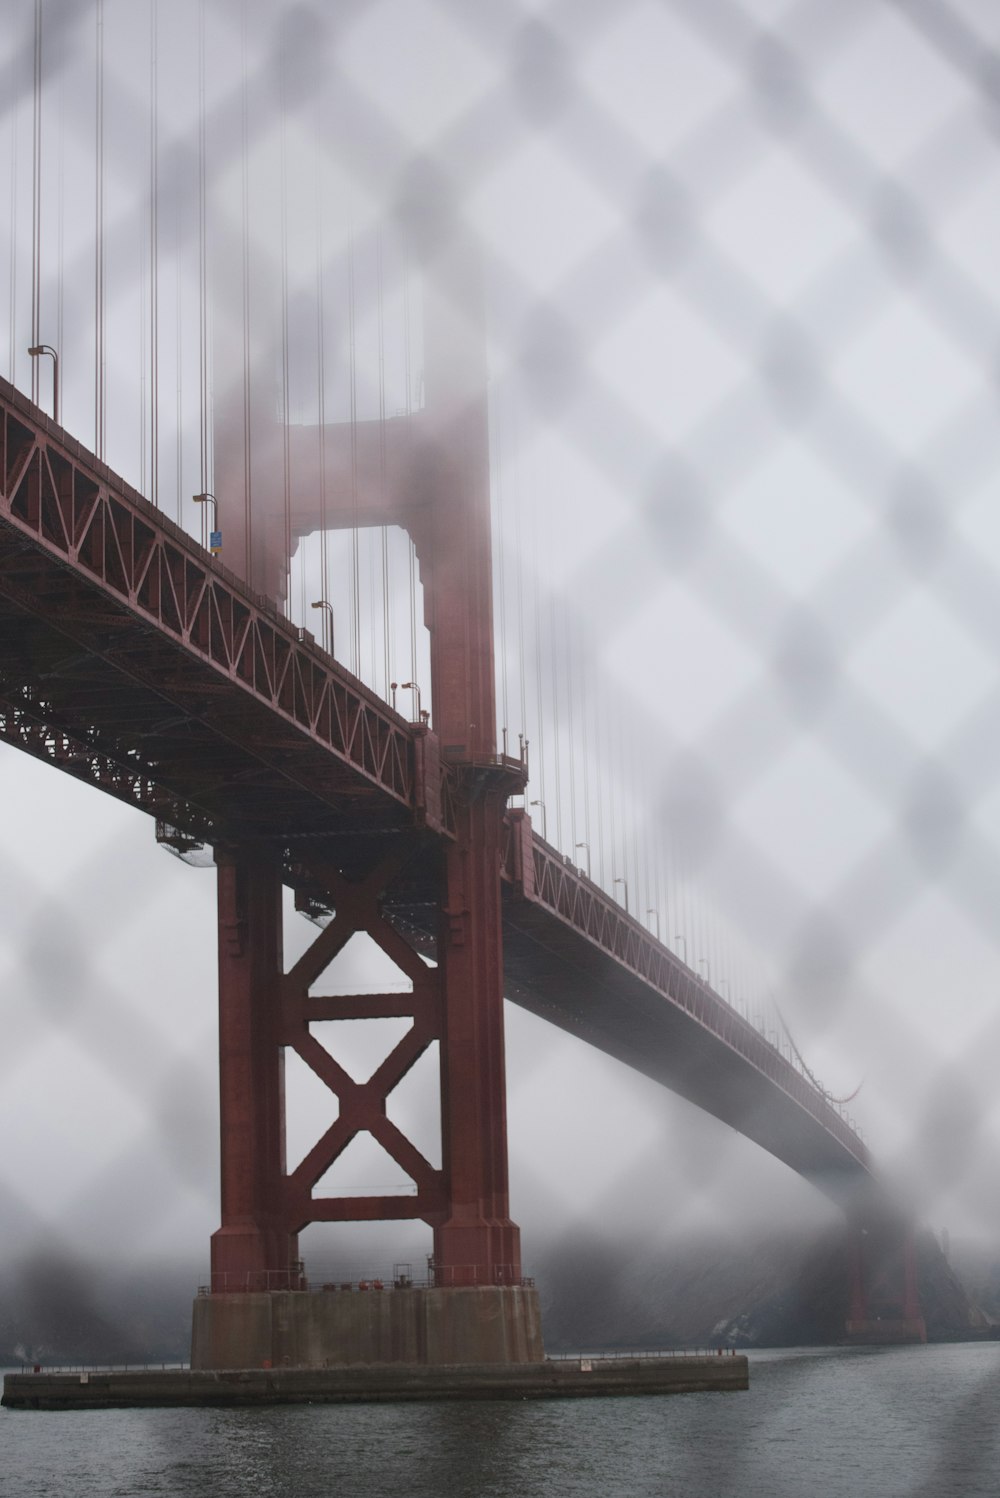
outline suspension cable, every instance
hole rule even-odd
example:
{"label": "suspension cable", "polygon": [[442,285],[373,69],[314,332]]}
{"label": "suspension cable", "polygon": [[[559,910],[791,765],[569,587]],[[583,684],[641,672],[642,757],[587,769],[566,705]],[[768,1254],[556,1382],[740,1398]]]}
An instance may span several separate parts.
{"label": "suspension cable", "polygon": [[243,299],[242,303],[243,337],[243,422],[245,573],[247,584],[253,588],[252,471],[251,353],[251,288],[250,283],[251,261],[249,215],[249,154],[248,45],[247,2],[243,0],[241,17],[242,91],[242,180],[242,241]]}
{"label": "suspension cable", "polygon": [[352,518],[351,557],[351,668],[356,675],[361,675],[359,512],[358,467],[356,328],[356,306],[354,240],[351,235],[348,246],[348,304],[351,484]]}
{"label": "suspension cable", "polygon": [[[380,501],[384,512],[387,488],[386,409],[383,250],[382,236],[380,231],[377,238],[377,315],[379,402],[379,471]],[[383,609],[383,643],[384,697],[388,700],[392,675],[392,607],[388,526],[383,524],[380,529],[381,551],[381,578]]]}
{"label": "suspension cable", "polygon": [[[319,421],[320,529],[320,599],[329,603],[329,545],[327,521],[327,498],[326,383],[325,274],[324,197],[321,178],[322,157],[320,148],[321,130],[317,127],[315,160],[317,227],[317,362]],[[329,651],[333,654],[336,642],[335,630],[330,628]],[[324,625],[329,625],[328,611],[324,611]]]}
{"label": "suspension cable", "polygon": [[149,498],[155,506],[159,507],[159,294],[158,271],[159,244],[158,157],[158,0],[150,0],[150,133],[149,267],[150,448],[150,481]]}
{"label": "suspension cable", "polygon": [[105,273],[104,144],[104,0],[96,0],[95,133],[95,455],[104,459],[106,426],[105,393],[106,368],[105,351]]}
{"label": "suspension cable", "polygon": [[18,347],[17,326],[17,260],[18,236],[17,232],[19,199],[17,190],[19,100],[16,93],[11,103],[10,201],[9,210],[10,233],[9,288],[9,363],[8,376],[11,383],[15,382],[16,364],[16,351]]}
{"label": "suspension cable", "polygon": [[[208,344],[207,237],[207,158],[205,9],[207,0],[200,0],[199,10],[198,63],[198,297],[199,333],[199,451],[200,493],[209,493],[208,437],[209,427],[208,398]],[[199,506],[201,513],[202,542],[207,545],[207,503]]]}
{"label": "suspension cable", "polygon": [[864,1077],[852,1092],[843,1097],[836,1097],[826,1089],[809,1067],[794,1039],[779,1005],[772,997],[773,1007],[794,1055],[798,1060],[806,1076],[829,1103],[839,1106],[845,1105],[858,1096],[864,1084]]}
{"label": "suspension cable", "polygon": [[[545,725],[543,705],[541,618],[539,591],[539,571],[536,560],[533,578],[533,616],[537,728],[536,734],[538,749],[539,778],[538,783],[539,799],[544,809],[545,803]],[[537,509],[533,504],[532,509],[534,537],[533,554],[537,559],[539,554]]]}
{"label": "suspension cable", "polygon": [[282,438],[283,526],[285,613],[291,619],[292,613],[291,561],[292,557],[290,415],[288,260],[289,252],[288,237],[287,110],[285,66],[281,66],[279,88],[280,100],[279,153],[281,182],[280,198],[281,272],[281,347],[282,391],[281,404]]}
{"label": "suspension cable", "polygon": [[[407,421],[407,441],[409,442],[413,409],[411,323],[410,302],[410,273],[408,268],[404,274],[403,293],[404,349],[405,409]],[[418,675],[417,654],[417,560],[415,543],[411,534],[408,547],[409,571],[410,680],[416,680]]]}
{"label": "suspension cable", "polygon": [[495,473],[495,527],[497,558],[497,579],[499,602],[501,724],[503,751],[507,753],[509,722],[505,550],[506,541],[504,522],[505,499],[501,424],[497,407],[498,397],[488,383],[488,418],[490,437],[490,451]]}
{"label": "suspension cable", "polygon": [[[31,340],[33,349],[41,343],[41,182],[42,170],[41,111],[42,81],[42,11],[41,0],[35,0],[34,35],[32,177],[32,277]],[[39,401],[40,374],[38,357],[31,359],[31,399],[37,405]]]}
{"label": "suspension cable", "polygon": [[56,348],[61,352],[65,349],[65,296],[64,291],[65,273],[65,180],[66,94],[64,70],[60,70],[58,92],[58,149],[57,266]]}

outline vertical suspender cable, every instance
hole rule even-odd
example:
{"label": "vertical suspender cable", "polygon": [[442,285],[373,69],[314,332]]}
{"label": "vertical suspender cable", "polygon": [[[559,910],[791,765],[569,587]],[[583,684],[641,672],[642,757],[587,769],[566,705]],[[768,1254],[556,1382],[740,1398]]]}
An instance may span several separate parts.
{"label": "vertical suspender cable", "polygon": [[[518,684],[521,703],[521,754],[530,775],[530,749],[528,745],[527,680],[524,668],[524,548],[521,541],[521,510],[524,503],[524,468],[518,463],[518,482],[515,489],[515,504],[513,508],[513,544],[515,548],[516,572],[516,595],[518,599]],[[513,442],[513,450],[519,454],[519,427]]]}
{"label": "vertical suspender cable", "polygon": [[663,925],[665,918],[662,883],[663,877],[662,844],[662,824],[659,808],[659,799],[655,765],[652,768],[651,782],[648,788],[648,792],[651,798],[648,804],[651,814],[647,824],[651,830],[652,858],[652,881],[653,896],[652,903],[658,914],[657,918],[660,925],[660,940],[669,940]]}
{"label": "vertical suspender cable", "polygon": [[[558,643],[558,619],[561,611],[557,611],[555,589],[551,588],[549,598],[549,660],[553,722],[552,740],[554,759],[555,841],[556,847],[562,850],[561,740],[562,719],[559,700]],[[551,514],[549,522],[545,555],[552,556]]]}
{"label": "vertical suspender cable", "polygon": [[104,0],[96,0],[96,96],[95,119],[95,455],[102,459],[105,455],[106,414],[105,409],[105,323],[104,202]]}
{"label": "vertical suspender cable", "polygon": [[158,0],[150,0],[150,132],[149,271],[150,448],[150,477],[149,498],[155,506],[159,506],[159,403],[158,388],[159,354],[158,338],[159,333],[158,256],[159,250],[158,217]]}
{"label": "vertical suspender cable", "polygon": [[281,307],[282,401],[283,544],[284,548],[285,612],[289,618],[292,613],[291,582],[292,531],[291,510],[291,476],[289,415],[290,393],[289,363],[288,278],[288,199],[286,77],[283,65],[280,76],[280,125],[279,129],[280,159]]}
{"label": "vertical suspender cable", "polygon": [[533,612],[537,729],[539,777],[538,782],[539,798],[544,808],[545,798],[545,737],[544,730],[541,625],[541,616],[539,594],[539,572],[537,560],[540,553],[537,519],[537,508],[533,504],[532,513],[535,518],[533,555],[536,559],[533,583]]}
{"label": "vertical suspender cable", "polygon": [[607,763],[608,738],[610,733],[610,721],[608,712],[602,708],[595,709],[595,752],[597,789],[598,837],[600,880],[602,886],[607,892],[608,886],[605,845],[605,828],[606,820],[605,811],[611,811],[610,798],[605,795],[604,774]]}
{"label": "vertical suspender cable", "polygon": [[587,689],[587,669],[585,661],[580,674],[581,720],[582,727],[581,736],[581,756],[583,776],[583,839],[587,852],[587,865],[589,874],[592,856],[591,849],[590,808],[590,755],[588,719],[589,711],[589,695]]}
{"label": "vertical suspender cable", "polygon": [[357,392],[355,274],[354,243],[352,235],[348,249],[348,298],[350,410],[351,484],[352,514],[351,578],[351,669],[358,676],[361,672],[359,516],[357,426]]}
{"label": "vertical suspender cable", "polygon": [[[183,398],[182,385],[183,363],[183,295],[184,282],[182,252],[183,234],[181,216],[181,198],[179,193],[175,205],[174,244],[175,267],[175,340],[176,379],[175,400],[175,518],[178,525],[182,524],[183,509],[182,490],[183,466]],[[200,508],[207,508],[203,503]]]}
{"label": "vertical suspender cable", "polygon": [[60,69],[58,100],[58,196],[57,219],[57,290],[56,347],[62,353],[64,349],[64,310],[65,230],[65,114],[65,72]]}
{"label": "vertical suspender cable", "polygon": [[[379,470],[380,498],[384,508],[386,498],[387,478],[384,302],[383,253],[382,237],[380,232],[377,241],[377,305],[379,396]],[[381,530],[381,578],[383,609],[383,642],[384,696],[388,700],[392,670],[392,625],[389,538],[388,526],[382,525]]]}
{"label": "vertical suspender cable", "polygon": [[[410,421],[413,411],[412,384],[412,355],[410,309],[410,277],[408,269],[404,275],[403,298],[405,406],[407,422],[407,441],[410,442]],[[409,562],[410,680],[417,680],[418,674],[417,649],[417,560],[415,543],[411,534],[408,548]]]}
{"label": "vertical suspender cable", "polygon": [[507,753],[509,722],[507,633],[506,616],[507,611],[506,584],[506,539],[504,521],[505,502],[502,441],[502,430],[497,408],[497,397],[493,392],[489,417],[490,452],[495,454],[495,500],[497,560],[497,579],[499,598],[500,667],[501,708],[500,719],[503,752]]}
{"label": "vertical suspender cable", "polygon": [[570,630],[566,611],[564,608],[564,633],[568,736],[569,740],[568,759],[570,807],[570,856],[576,862],[577,824],[576,785],[576,765],[577,739],[575,729],[574,698],[574,672],[575,652],[572,644],[576,634]]}
{"label": "vertical suspender cable", "polygon": [[251,589],[256,585],[253,570],[252,486],[251,341],[251,294],[250,279],[251,265],[249,211],[249,142],[248,109],[247,22],[248,0],[243,0],[241,38],[242,70],[242,281],[243,361],[244,478],[245,576]]}
{"label": "vertical suspender cable", "polygon": [[[322,178],[321,130],[318,123],[316,134],[316,188],[315,195],[317,218],[317,263],[316,268],[318,413],[320,509],[320,599],[329,601],[329,552],[327,512],[325,345],[325,276],[324,197]],[[330,629],[328,648],[332,655],[336,644],[335,629]],[[324,611],[324,625],[329,625],[326,611]]]}
{"label": "vertical suspender cable", "polygon": [[522,531],[523,474],[516,487],[515,510],[516,586],[518,627],[518,658],[520,705],[520,730],[527,743],[528,726],[527,715],[527,694],[525,660],[525,626],[524,603]]}
{"label": "vertical suspender cable", "polygon": [[[40,321],[41,283],[41,141],[42,63],[42,11],[41,0],[35,0],[34,33],[32,176],[32,285],[31,334],[32,348],[41,342]],[[38,358],[31,358],[31,399],[37,405],[39,401],[40,370]]]}
{"label": "vertical suspender cable", "polygon": [[15,381],[16,363],[16,351],[18,346],[17,327],[17,260],[18,236],[17,232],[18,208],[17,174],[19,134],[18,129],[18,99],[16,92],[11,104],[10,204],[9,208],[10,236],[9,287],[9,344],[8,377],[11,383]]}
{"label": "vertical suspender cable", "polygon": [[138,321],[138,356],[139,360],[138,379],[139,398],[138,417],[140,490],[148,496],[151,492],[147,480],[147,437],[151,436],[147,415],[147,379],[149,372],[147,339],[150,328],[147,304],[147,278],[150,267],[148,241],[148,224],[144,218],[140,223],[139,234],[139,255],[138,276],[139,298]]}
{"label": "vertical suspender cable", "polygon": [[[208,342],[207,249],[207,170],[205,52],[205,0],[200,0],[199,11],[198,68],[198,289],[199,327],[199,449],[200,493],[209,493],[208,436]],[[202,543],[208,547],[208,505],[203,503],[198,507],[201,513]]]}
{"label": "vertical suspender cable", "polygon": [[[618,813],[618,792],[620,784],[620,768],[617,761],[616,750],[620,741],[620,724],[621,708],[620,703],[616,703],[614,711],[609,721],[607,747],[610,770],[609,819],[611,864],[612,868],[612,881],[621,876],[618,871],[620,862],[617,841]],[[611,896],[615,896],[615,888],[612,882]]]}

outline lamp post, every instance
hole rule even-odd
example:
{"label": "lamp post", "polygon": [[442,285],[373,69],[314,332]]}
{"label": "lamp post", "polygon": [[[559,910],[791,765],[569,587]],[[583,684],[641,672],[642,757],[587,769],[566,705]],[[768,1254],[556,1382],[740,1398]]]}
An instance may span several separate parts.
{"label": "lamp post", "polygon": [[33,358],[45,355],[51,356],[53,363],[53,421],[58,424],[59,418],[59,389],[58,352],[49,344],[40,344],[29,347],[27,353]]}
{"label": "lamp post", "polygon": [[[335,653],[334,612],[332,604],[324,598],[311,602],[311,608],[324,610],[323,619],[324,647],[332,658]],[[330,636],[327,644],[327,632]]]}
{"label": "lamp post", "polygon": [[586,853],[586,875],[589,880],[591,877],[591,852],[589,843],[585,842],[577,842],[574,849],[584,849]]}
{"label": "lamp post", "polygon": [[683,947],[683,960],[686,966],[687,964],[687,949],[686,936],[681,933],[675,933],[675,942],[680,943]]}
{"label": "lamp post", "polygon": [[539,807],[541,812],[542,822],[542,834],[543,840],[547,840],[546,808],[543,800],[538,799],[530,801],[530,805]]}
{"label": "lamp post", "polygon": [[629,913],[629,908],[628,885],[625,877],[617,877],[612,880],[614,885],[622,884],[624,891],[624,904],[625,912]]}
{"label": "lamp post", "polygon": [[651,907],[646,910],[647,917],[651,915],[655,918],[655,929],[657,940],[660,941],[660,920],[659,911],[655,908]]}
{"label": "lamp post", "polygon": [[202,511],[202,544],[208,546],[214,556],[221,551],[221,532],[218,528],[218,503],[213,493],[205,492],[192,496],[193,502],[200,505],[211,503],[213,507],[213,514],[214,528],[207,534],[207,524],[204,511]]}
{"label": "lamp post", "polygon": [[710,963],[708,959],[704,958],[699,958],[697,963],[705,968],[705,978],[706,986],[711,987]]}

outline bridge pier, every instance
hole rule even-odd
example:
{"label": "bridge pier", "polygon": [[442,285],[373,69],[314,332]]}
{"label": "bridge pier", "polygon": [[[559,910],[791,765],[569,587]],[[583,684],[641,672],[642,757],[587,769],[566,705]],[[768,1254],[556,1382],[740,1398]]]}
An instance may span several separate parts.
{"label": "bridge pier", "polygon": [[919,1298],[913,1226],[884,1221],[863,1226],[852,1223],[848,1238],[849,1276],[849,1311],[845,1329],[847,1342],[858,1345],[887,1345],[901,1343],[926,1343],[926,1326]]}
{"label": "bridge pier", "polygon": [[[288,974],[282,970],[282,877],[270,856],[244,847],[218,852],[218,901],[222,1222],[211,1243],[211,1283],[194,1303],[191,1366],[208,1368],[396,1362],[478,1364],[539,1361],[543,1356],[537,1293],[522,1281],[519,1230],[509,1217],[508,1194],[499,869],[502,814],[514,769],[494,763],[459,777],[454,843],[431,857],[440,865],[438,966],[429,968],[387,920],[382,903],[393,882],[428,845],[412,830],[382,841],[380,861],[359,879],[322,865],[310,870],[334,916]],[[434,1230],[433,1276],[427,1286],[404,1285],[372,1295],[312,1293],[298,1257],[298,1233],[309,1223],[422,1218]],[[386,1116],[390,1092],[435,1040],[440,1053],[441,1167],[436,1170]],[[290,1174],[285,1159],[284,1047],[291,1046],[339,1100],[338,1118]],[[410,1018],[411,1027],[367,1082],[357,1084],[310,1032],[311,1021],[391,1016]],[[414,1182],[415,1196],[323,1196],[315,1188],[358,1133],[369,1132]],[[313,995],[316,981],[356,932],[369,934],[411,981],[412,993]]]}

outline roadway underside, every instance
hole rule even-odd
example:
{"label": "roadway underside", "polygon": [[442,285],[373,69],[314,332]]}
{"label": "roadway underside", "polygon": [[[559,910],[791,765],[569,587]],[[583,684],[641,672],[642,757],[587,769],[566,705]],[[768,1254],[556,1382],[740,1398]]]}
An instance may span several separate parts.
{"label": "roadway underside", "polygon": [[548,909],[505,888],[504,921],[505,993],[509,999],[679,1094],[766,1149],[842,1205],[872,1178],[816,1118],[725,1041]]}
{"label": "roadway underside", "polygon": [[[258,702],[236,682],[222,680],[210,664],[201,665],[154,626],[141,628],[134,613],[103,598],[99,612],[71,572],[53,576],[34,610],[11,596],[10,579],[17,552],[8,546],[0,559],[0,735],[10,743],[206,842],[260,842],[277,849],[304,907],[323,908],[322,881],[313,886],[306,869],[327,864],[351,878],[364,877],[393,837],[407,831],[414,840],[413,856],[386,900],[395,922],[411,944],[431,953],[437,937],[441,840],[413,829],[413,813]],[[819,1122],[716,1034],[549,909],[504,885],[505,992],[510,999],[667,1087],[746,1135],[842,1203],[851,1188],[869,1177]]]}
{"label": "roadway underside", "polygon": [[69,569],[38,565],[38,554],[7,537],[0,552],[0,737],[88,783],[209,842],[265,840],[270,843],[315,843],[335,834],[378,839],[414,822],[412,811],[260,701],[237,680],[228,679],[128,608],[100,595]]}

